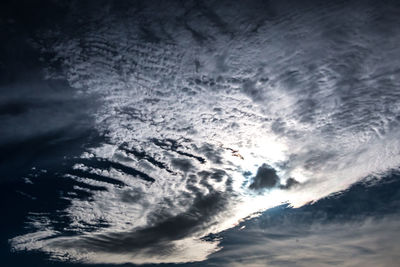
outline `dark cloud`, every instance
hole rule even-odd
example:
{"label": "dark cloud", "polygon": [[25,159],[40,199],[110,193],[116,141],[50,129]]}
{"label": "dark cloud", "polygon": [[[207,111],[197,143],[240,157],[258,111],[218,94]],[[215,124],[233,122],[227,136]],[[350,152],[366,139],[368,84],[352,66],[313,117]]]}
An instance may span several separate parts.
{"label": "dark cloud", "polygon": [[293,178],[289,177],[291,178],[288,178],[285,185],[280,185],[280,188],[283,189],[291,189],[291,188],[300,184],[298,181]]}
{"label": "dark cloud", "polygon": [[138,178],[148,182],[154,182],[155,180],[154,178],[145,173],[141,171],[123,164],[105,159],[100,158],[97,158],[93,159],[80,159],[80,162],[92,167],[101,169],[106,170],[115,169],[119,171]]}
{"label": "dark cloud", "polygon": [[144,193],[142,190],[138,189],[127,190],[122,192],[121,195],[121,199],[123,202],[132,203],[137,203],[143,197]]}
{"label": "dark cloud", "polygon": [[216,169],[214,168],[209,171],[202,171],[198,172],[198,175],[203,178],[201,179],[206,179],[210,178],[217,182],[221,182],[224,176],[228,174],[223,170],[221,169]]}
{"label": "dark cloud", "polygon": [[258,168],[256,175],[253,179],[253,181],[250,185],[249,188],[255,190],[266,189],[271,188],[279,184],[279,178],[277,174],[275,169],[268,165],[264,163],[263,165]]}
{"label": "dark cloud", "polygon": [[187,172],[193,169],[194,167],[189,159],[185,159],[175,158],[171,160],[172,165],[176,168],[186,173]]}
{"label": "dark cloud", "polygon": [[1,96],[0,101],[0,123],[2,127],[0,130],[0,144],[17,143],[27,139],[61,130],[70,129],[70,131],[81,132],[86,130],[93,126],[93,122],[90,114],[96,109],[97,105],[95,99],[82,98],[78,99],[73,96],[73,89],[62,81],[45,81],[37,72],[38,78],[36,79],[21,78],[20,82],[3,86],[0,85]]}
{"label": "dark cloud", "polygon": [[[0,179],[10,179],[19,175],[22,170],[28,166],[42,166],[48,168],[57,161],[73,151],[71,144],[82,140],[96,134],[93,128],[93,121],[90,113],[97,109],[96,99],[90,99],[83,97],[77,100],[72,94],[72,88],[62,81],[43,81],[39,72],[36,79],[20,77],[20,81],[4,86],[0,86],[0,152],[0,171],[3,175]],[[62,155],[53,155],[65,153]]]}
{"label": "dark cloud", "polygon": [[246,80],[248,81],[243,82],[243,91],[248,95],[255,101],[261,101],[263,96],[262,95],[262,91],[257,88],[256,87],[256,81]]}
{"label": "dark cloud", "polygon": [[[52,165],[67,155],[73,154],[82,148],[76,149],[75,145],[95,134],[93,117],[92,115],[97,109],[99,102],[96,95],[75,97],[75,89],[71,87],[65,79],[45,79],[43,69],[46,65],[39,59],[44,55],[32,47],[33,40],[29,41],[28,35],[35,33],[31,27],[46,24],[45,19],[37,19],[37,12],[27,12],[21,9],[19,4],[13,2],[0,7],[0,29],[3,33],[3,39],[8,41],[0,43],[0,164],[1,180],[12,179],[25,172],[27,168],[34,166],[52,168]],[[50,8],[55,6],[46,1],[47,4],[32,4],[32,8],[40,8],[40,13],[52,16],[58,12]],[[2,18],[11,23],[4,24]],[[54,62],[53,67],[57,68],[58,64]]]}
{"label": "dark cloud", "polygon": [[220,192],[215,191],[205,195],[197,194],[191,206],[188,210],[177,215],[158,222],[155,225],[132,232],[125,232],[99,235],[85,238],[71,242],[62,242],[55,244],[60,247],[69,248],[69,247],[80,248],[90,251],[118,253],[132,253],[136,250],[146,250],[149,254],[153,253],[159,255],[161,250],[167,253],[172,250],[170,241],[179,240],[207,227],[207,224],[211,222],[215,215],[224,210],[228,200],[226,195]]}
{"label": "dark cloud", "polygon": [[117,179],[99,174],[93,172],[81,170],[79,169],[72,169],[68,171],[68,175],[69,174],[79,177],[83,177],[99,182],[103,182],[111,184],[122,187],[126,186],[127,185],[123,182]]}
{"label": "dark cloud", "polygon": [[156,159],[150,155],[145,151],[141,151],[137,150],[134,148],[128,148],[126,143],[124,144],[122,144],[119,149],[120,149],[126,153],[130,156],[133,156],[137,158],[138,159],[144,159],[149,162],[154,166],[167,171],[167,172],[175,174],[175,172],[169,169],[166,163],[160,161]]}
{"label": "dark cloud", "polygon": [[274,121],[271,125],[271,129],[274,133],[279,134],[284,134],[286,130],[286,124],[282,119],[278,119]]}
{"label": "dark cloud", "polygon": [[[188,182],[186,187],[192,193],[182,193],[179,205],[190,205],[186,211],[176,215],[171,214],[171,211],[175,209],[173,203],[168,199],[164,199],[167,208],[162,208],[155,211],[148,215],[148,227],[144,227],[138,230],[111,234],[106,234],[96,235],[69,242],[56,242],[55,246],[66,248],[81,248],[88,251],[112,253],[132,253],[142,251],[150,255],[159,255],[170,254],[174,252],[174,248],[171,241],[178,240],[188,237],[192,234],[208,228],[218,214],[225,210],[232,192],[231,179],[226,172],[220,169],[212,169],[208,171],[201,171],[197,175],[193,174],[188,175]],[[136,202],[140,200],[144,193],[139,189],[123,191],[121,195],[123,202]],[[226,180],[225,184],[226,188],[225,192],[216,190],[211,186],[210,181],[217,182],[222,182],[226,176]],[[180,160],[174,159],[175,164],[182,169],[190,170],[188,166],[192,166],[187,159]],[[205,195],[199,187],[194,185],[199,179],[199,186],[204,186],[209,190]]]}
{"label": "dark cloud", "polygon": [[214,182],[222,182],[225,176],[227,178],[225,182],[226,189],[225,187],[226,192],[230,192],[232,189],[232,185],[231,187],[232,180],[230,176],[223,170],[219,169],[212,169],[208,171],[201,171],[197,173],[200,178],[201,178],[199,183],[203,186],[208,189],[209,192],[213,192],[215,190],[210,181],[211,180]]}
{"label": "dark cloud", "polygon": [[199,148],[198,151],[204,155],[207,159],[216,164],[222,164],[222,159],[221,150],[216,149],[213,145],[209,144],[205,144]]}
{"label": "dark cloud", "polygon": [[[172,151],[180,155],[195,159],[201,163],[202,164],[203,164],[207,161],[202,157],[198,156],[181,150],[182,146],[178,140],[170,139],[172,138],[162,139],[152,138],[151,140],[155,145],[167,150]],[[191,141],[187,139],[183,141]]]}

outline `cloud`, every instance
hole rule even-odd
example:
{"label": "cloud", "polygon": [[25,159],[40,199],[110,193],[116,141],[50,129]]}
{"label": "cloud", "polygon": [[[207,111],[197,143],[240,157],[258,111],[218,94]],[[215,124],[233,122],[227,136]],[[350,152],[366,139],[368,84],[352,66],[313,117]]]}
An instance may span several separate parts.
{"label": "cloud", "polygon": [[[51,253],[53,258],[60,259],[70,256],[72,260],[107,263],[123,263],[127,262],[140,264],[144,263],[165,262],[175,262],[199,260],[205,260],[206,256],[217,250],[218,241],[206,241],[199,239],[216,220],[220,219],[220,213],[226,210],[229,203],[229,195],[218,191],[213,191],[206,194],[197,192],[190,206],[187,210],[176,215],[165,214],[161,211],[156,211],[148,217],[148,225],[129,231],[107,232],[88,235],[59,236],[56,231],[41,231],[35,234],[24,235],[10,241],[15,249],[30,249],[34,248]],[[136,202],[142,200],[136,196],[143,193],[130,191],[129,195],[121,193],[124,202]],[[42,232],[49,232],[43,240]],[[188,202],[192,197],[187,194]],[[195,252],[191,250],[199,247]]]}
{"label": "cloud", "polygon": [[[102,5],[74,3],[66,4],[67,17],[77,19],[63,20],[62,27],[48,25],[32,37],[32,43],[47,59],[44,72],[49,80],[64,79],[68,84],[68,98],[61,95],[58,102],[46,97],[52,95],[44,89],[44,103],[28,105],[23,109],[10,99],[1,110],[7,140],[37,136],[58,141],[60,136],[45,135],[53,130],[69,128],[79,120],[79,125],[90,127],[104,137],[98,144],[86,144],[84,153],[74,156],[74,168],[65,172],[62,177],[88,185],[73,188],[62,198],[70,204],[62,213],[71,223],[47,239],[16,237],[18,249],[42,249],[60,260],[67,256],[54,245],[70,244],[70,258],[95,262],[119,262],[124,245],[139,250],[140,245],[160,248],[160,258],[152,251],[146,262],[174,262],[190,261],[190,250],[179,250],[186,244],[196,244],[204,249],[199,261],[216,249],[216,244],[200,243],[202,235],[223,231],[245,218],[286,201],[297,207],[348,187],[369,174],[380,175],[400,164],[398,92],[399,27],[395,27],[397,5],[356,5],[351,2],[322,5],[318,3],[290,3],[286,1],[270,4],[255,0],[244,5],[240,2],[220,1],[199,3],[200,9],[194,3],[151,1],[122,8],[112,1]],[[76,100],[82,98],[99,100],[86,122],[80,111],[90,106]],[[166,258],[165,246],[176,245],[174,257]],[[31,224],[32,232],[47,230],[49,225]],[[287,182],[280,188],[292,190],[261,190],[280,186],[279,177]],[[250,185],[242,173],[257,173]],[[78,240],[82,246],[78,252],[71,245]],[[140,261],[132,257],[122,259],[128,262]],[[87,231],[87,225],[92,225],[97,231]],[[83,192],[88,197],[80,198],[77,191]],[[282,264],[291,259],[275,259]],[[68,29],[79,29],[79,37],[76,32]],[[17,125],[22,131],[13,131]],[[151,235],[150,229],[160,236]],[[105,221],[107,227],[98,224]],[[169,233],[163,231],[171,226]]]}
{"label": "cloud", "polygon": [[367,220],[361,223],[327,224],[322,225],[316,224],[306,228],[295,224],[290,228],[280,229],[276,227],[270,229],[242,231],[230,237],[232,244],[225,244],[225,250],[212,256],[210,262],[217,263],[221,266],[333,266],[396,266],[399,259],[400,250],[398,245],[399,235],[398,217],[390,217],[379,220]]}
{"label": "cloud", "polygon": [[258,168],[256,175],[253,179],[253,181],[249,186],[249,188],[254,190],[267,189],[272,188],[279,184],[279,177],[277,174],[275,169],[268,165],[264,163],[263,165]]}
{"label": "cloud", "polygon": [[[158,252],[159,247],[163,245],[167,246],[171,244],[167,241],[173,241],[182,239],[206,227],[206,224],[210,222],[213,217],[226,207],[227,201],[226,197],[219,192],[212,192],[206,195],[202,195],[198,194],[194,199],[193,203],[187,211],[158,222],[153,226],[148,227],[130,232],[113,233],[96,235],[90,237],[73,240],[69,243],[64,241],[57,245],[65,248],[76,248],[88,249],[92,251],[100,251],[112,253],[126,253],[144,249],[149,250],[154,250],[153,254]],[[152,218],[157,221],[157,218]]]}
{"label": "cloud", "polygon": [[223,160],[222,158],[221,151],[217,149],[211,144],[204,144],[203,146],[198,149],[198,151],[206,156],[206,158],[216,164],[222,164]]}
{"label": "cloud", "polygon": [[280,188],[283,189],[291,189],[291,188],[296,186],[300,184],[297,180],[291,177],[286,180],[286,184],[284,185],[280,185]]}
{"label": "cloud", "polygon": [[175,158],[171,160],[173,166],[186,173],[192,169],[193,169],[193,166],[190,160],[186,159],[181,159]]}
{"label": "cloud", "polygon": [[237,266],[241,265],[256,266],[377,266],[395,266],[400,258],[399,235],[399,195],[397,191],[400,184],[398,180],[399,174],[395,172],[385,177],[383,181],[375,180],[368,180],[355,184],[347,190],[333,195],[297,209],[290,208],[286,205],[264,212],[261,216],[242,223],[234,229],[226,231],[220,235],[224,238],[222,242],[223,249],[210,257],[205,265]]}

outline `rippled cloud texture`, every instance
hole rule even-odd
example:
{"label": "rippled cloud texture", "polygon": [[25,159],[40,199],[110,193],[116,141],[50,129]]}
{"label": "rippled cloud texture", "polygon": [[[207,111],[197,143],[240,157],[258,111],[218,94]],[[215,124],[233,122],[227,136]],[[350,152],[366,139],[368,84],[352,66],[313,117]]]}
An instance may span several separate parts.
{"label": "rippled cloud texture", "polygon": [[[58,179],[74,181],[75,186],[61,196],[69,205],[53,214],[32,213],[27,220],[28,233],[9,239],[13,250],[41,250],[56,259],[96,263],[176,263],[202,261],[221,248],[221,240],[214,235],[231,228],[260,212],[284,203],[297,208],[344,189],[366,177],[380,177],[400,164],[399,126],[400,96],[400,50],[399,5],[391,2],[361,1],[253,1],[89,1],[53,2],[63,13],[53,24],[38,28],[28,44],[43,57],[44,65],[42,72],[47,81],[65,81],[70,90],[67,95],[57,94],[46,101],[62,99],[61,113],[42,117],[41,124],[26,128],[27,133],[37,136],[39,129],[49,133],[48,125],[67,128],[76,120],[80,132],[89,127],[102,137],[94,144],[86,145],[82,153],[64,158],[65,168],[57,173]],[[291,257],[275,257],[287,265],[310,249],[307,245],[296,245],[299,238],[318,244],[335,243],[338,237],[354,250],[358,250],[358,232],[346,242],[350,225],[332,224],[301,229],[302,234],[288,233],[290,237],[268,241],[261,237],[253,244],[245,246],[243,253],[258,252],[258,246],[266,241],[272,260],[277,253],[290,254],[290,249],[297,250]],[[364,221],[358,230],[377,233],[385,225],[397,232],[397,226],[391,218],[389,223]],[[334,247],[326,252],[310,251],[310,258],[332,258],[333,254],[341,255],[347,251]],[[7,110],[20,118],[26,115],[17,107]],[[272,234],[282,234],[280,229],[270,228]],[[14,96],[10,93],[5,95],[7,104]],[[11,132],[4,131],[6,138],[15,138]],[[373,241],[384,242],[386,234]],[[17,123],[14,117],[6,122]],[[251,259],[252,264],[264,263]]]}

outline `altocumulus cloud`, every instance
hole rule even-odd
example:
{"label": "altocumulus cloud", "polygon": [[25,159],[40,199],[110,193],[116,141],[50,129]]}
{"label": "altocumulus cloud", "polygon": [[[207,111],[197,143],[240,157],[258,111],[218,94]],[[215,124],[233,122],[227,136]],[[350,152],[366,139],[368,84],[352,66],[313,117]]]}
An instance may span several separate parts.
{"label": "altocumulus cloud", "polygon": [[[219,240],[207,240],[202,237],[229,229],[242,219],[286,201],[297,207],[344,189],[372,173],[379,176],[400,164],[399,122],[399,46],[398,7],[396,3],[383,4],[333,1],[321,3],[292,1],[246,1],[246,7],[239,1],[139,1],[132,4],[105,1],[102,5],[74,1],[61,5],[68,17],[37,29],[29,42],[48,60],[43,64],[47,80],[66,80],[72,99],[97,99],[95,109],[90,111],[88,125],[103,138],[95,144],[86,145],[82,153],[65,159],[70,165],[60,176],[75,185],[62,196],[69,205],[50,216],[46,213],[31,214],[27,223],[29,233],[9,240],[15,250],[42,250],[57,259],[93,262],[122,263],[177,262],[200,261],[219,249]],[[51,125],[69,127],[75,120],[76,101],[65,108],[65,120],[55,120]],[[4,116],[24,117],[31,112],[20,108],[31,105],[8,104],[1,111]],[[320,228],[311,228],[309,238],[321,235]],[[248,171],[256,174],[248,186],[248,177],[241,175]],[[254,189],[272,189],[260,194],[254,194]],[[361,229],[374,229],[373,225],[366,223]],[[34,125],[27,127],[27,132],[35,133]],[[60,228],[60,219],[69,221]],[[42,108],[29,108],[34,114]],[[336,229],[334,224],[325,229]]]}

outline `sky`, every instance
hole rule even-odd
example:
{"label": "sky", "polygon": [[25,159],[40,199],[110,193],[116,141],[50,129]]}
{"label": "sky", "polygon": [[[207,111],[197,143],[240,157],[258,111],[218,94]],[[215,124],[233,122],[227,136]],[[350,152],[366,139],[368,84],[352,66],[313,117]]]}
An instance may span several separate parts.
{"label": "sky", "polygon": [[41,266],[50,265],[158,265],[179,264],[191,266],[395,266],[399,259],[398,230],[398,186],[400,107],[399,74],[400,53],[399,4],[395,1],[129,1],[49,1],[37,3],[27,1],[3,2],[0,14],[0,30],[3,34],[0,56],[0,179],[2,195],[1,254],[8,266],[24,266],[27,261]]}

